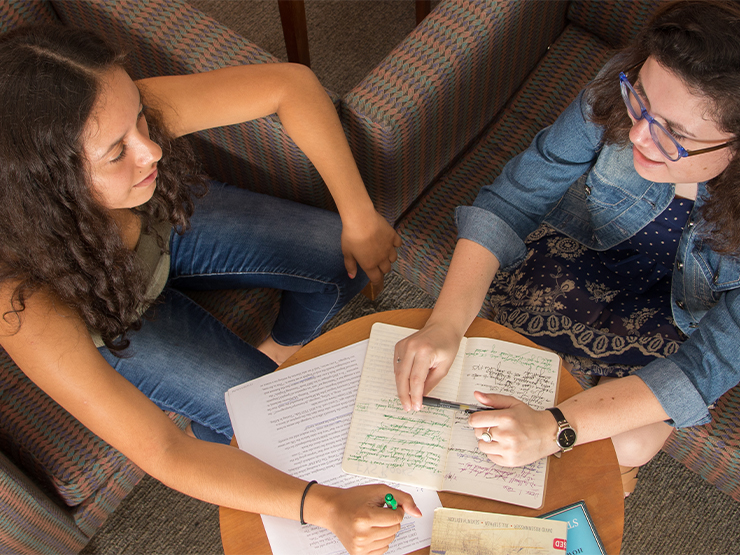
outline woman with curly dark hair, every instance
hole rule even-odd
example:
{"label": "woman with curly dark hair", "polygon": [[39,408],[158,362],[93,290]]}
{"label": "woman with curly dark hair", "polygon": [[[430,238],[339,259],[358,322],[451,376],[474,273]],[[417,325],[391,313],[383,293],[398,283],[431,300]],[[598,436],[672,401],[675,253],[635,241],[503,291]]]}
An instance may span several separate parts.
{"label": "woman with curly dark hair", "polygon": [[[375,212],[353,160],[334,107],[313,74],[305,66],[274,64],[234,67],[203,74],[152,78],[134,83],[125,70],[120,55],[91,33],[55,26],[21,28],[0,37],[0,237],[0,343],[28,377],[79,420],[154,477],[183,492],[215,504],[315,523],[334,532],[351,553],[383,552],[398,531],[403,512],[382,510],[386,485],[341,489],[309,484],[286,475],[227,445],[232,433],[223,395],[228,388],[269,372],[319,332],[322,325],[368,282],[365,273],[375,281],[390,269],[400,240],[394,230]],[[217,183],[205,184],[183,135],[200,130],[256,118],[277,112],[287,132],[320,171],[336,202],[336,214]],[[177,289],[242,288],[257,286],[283,289],[280,314],[270,336],[257,349],[245,343]],[[187,433],[182,433],[160,409],[176,411],[192,419]],[[394,490],[400,505],[410,514],[420,514],[409,494]]]}
{"label": "woman with curly dark hair", "polygon": [[[740,186],[740,6],[736,2],[685,0],[662,6],[632,45],[617,55],[551,126],[541,131],[528,149],[510,161],[493,184],[483,187],[472,207],[458,207],[459,236],[450,269],[432,316],[422,331],[397,344],[397,383],[400,400],[407,409],[420,407],[421,399],[447,372],[462,337],[492,287],[491,297],[498,321],[579,363],[582,370],[602,376],[598,385],[546,411],[536,411],[507,396],[476,394],[480,402],[502,410],[478,412],[470,417],[482,451],[498,464],[521,465],[582,443],[612,437],[622,470],[627,494],[634,485],[635,469],[656,455],[673,428],[698,425],[709,421],[708,406],[740,381]],[[500,269],[503,275],[491,284]]]}

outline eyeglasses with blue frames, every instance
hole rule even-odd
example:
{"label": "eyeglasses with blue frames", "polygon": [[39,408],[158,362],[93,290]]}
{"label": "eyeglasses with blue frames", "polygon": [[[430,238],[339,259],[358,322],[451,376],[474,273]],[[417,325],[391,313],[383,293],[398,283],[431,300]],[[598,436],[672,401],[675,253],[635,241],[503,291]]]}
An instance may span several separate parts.
{"label": "eyeglasses with blue frames", "polygon": [[681,146],[673,135],[649,113],[624,72],[620,72],[619,76],[621,92],[624,101],[630,115],[637,121],[645,118],[649,124],[649,128],[653,141],[663,155],[674,162],[686,157],[715,151],[724,148],[737,141],[737,138],[716,146],[690,151]]}

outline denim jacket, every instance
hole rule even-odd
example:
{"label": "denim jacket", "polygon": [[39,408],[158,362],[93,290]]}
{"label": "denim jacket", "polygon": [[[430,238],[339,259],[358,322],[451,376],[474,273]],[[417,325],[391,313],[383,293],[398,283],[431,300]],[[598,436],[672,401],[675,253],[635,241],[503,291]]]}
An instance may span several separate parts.
{"label": "denim jacket", "polygon": [[[674,184],[650,182],[639,176],[634,168],[631,148],[612,145],[602,146],[602,128],[588,120],[590,108],[583,91],[552,125],[538,133],[529,148],[510,161],[493,184],[483,187],[472,206],[457,208],[458,238],[469,239],[485,247],[497,257],[502,269],[508,270],[520,264],[526,255],[524,239],[544,221],[593,250],[607,250],[636,234],[665,210],[674,197]],[[646,365],[636,373],[650,388],[677,428],[706,423],[711,419],[707,407],[740,381],[740,258],[715,253],[700,236],[706,225],[699,212],[706,194],[706,183],[699,183],[696,202],[679,244],[672,280],[672,312],[676,324],[688,337],[676,353]]]}

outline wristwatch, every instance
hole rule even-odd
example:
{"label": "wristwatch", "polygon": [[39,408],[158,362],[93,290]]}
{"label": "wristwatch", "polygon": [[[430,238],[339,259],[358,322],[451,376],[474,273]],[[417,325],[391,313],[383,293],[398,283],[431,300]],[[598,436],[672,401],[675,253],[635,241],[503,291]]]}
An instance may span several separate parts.
{"label": "wristwatch", "polygon": [[562,452],[570,451],[575,445],[577,437],[576,431],[570,425],[565,418],[562,412],[558,408],[552,407],[546,409],[555,417],[558,427],[558,431],[556,437],[556,443],[561,450],[561,451],[554,454],[558,457],[561,457]]}

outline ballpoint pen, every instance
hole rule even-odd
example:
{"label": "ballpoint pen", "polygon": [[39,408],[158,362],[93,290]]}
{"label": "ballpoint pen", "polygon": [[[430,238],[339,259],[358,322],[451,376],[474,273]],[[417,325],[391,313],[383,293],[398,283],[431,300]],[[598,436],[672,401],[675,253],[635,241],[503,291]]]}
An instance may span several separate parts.
{"label": "ballpoint pen", "polygon": [[422,404],[429,407],[443,408],[455,410],[464,412],[468,414],[471,414],[475,412],[486,410],[494,410],[490,407],[460,403],[443,400],[437,398],[424,396]]}

